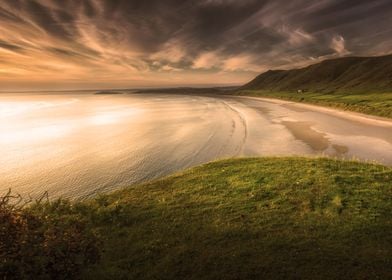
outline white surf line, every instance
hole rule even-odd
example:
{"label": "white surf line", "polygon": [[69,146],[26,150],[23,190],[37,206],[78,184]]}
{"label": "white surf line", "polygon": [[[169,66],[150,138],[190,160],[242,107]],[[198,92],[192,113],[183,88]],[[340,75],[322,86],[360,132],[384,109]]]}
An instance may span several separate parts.
{"label": "white surf line", "polygon": [[248,129],[246,117],[239,111],[229,104],[223,100],[220,100],[220,102],[235,114],[237,115],[239,119],[242,124],[244,129],[244,133],[243,138],[240,144],[240,146],[236,154],[237,155],[241,154],[243,152],[248,136]]}

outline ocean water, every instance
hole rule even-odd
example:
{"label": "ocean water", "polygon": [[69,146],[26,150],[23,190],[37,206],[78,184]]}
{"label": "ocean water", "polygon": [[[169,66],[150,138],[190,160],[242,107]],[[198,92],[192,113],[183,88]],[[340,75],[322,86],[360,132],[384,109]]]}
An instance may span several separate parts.
{"label": "ocean water", "polygon": [[[351,158],[356,157],[365,160],[376,160],[388,164],[392,162],[392,127],[387,123],[376,124],[354,119],[348,119],[325,112],[316,112],[291,105],[250,99],[222,98],[203,96],[149,94],[96,95],[91,92],[74,93],[23,94],[0,94],[0,193],[10,189],[25,196],[29,195],[37,197],[47,190],[50,197],[84,198],[162,176],[215,159],[246,156],[289,155],[324,155]],[[364,145],[357,144],[359,138]]]}
{"label": "ocean water", "polygon": [[137,182],[157,177],[191,166],[217,158],[239,154],[241,148],[238,144],[241,133],[232,128],[232,123],[225,123],[226,115],[238,122],[232,112],[228,111],[221,115],[216,115],[217,111],[226,110],[220,103],[209,102],[207,98],[180,96],[108,95],[80,94],[68,94],[44,94],[4,95],[0,97],[0,191],[9,188],[24,195],[38,196],[46,190],[51,197],[87,197],[100,192],[108,191]]}

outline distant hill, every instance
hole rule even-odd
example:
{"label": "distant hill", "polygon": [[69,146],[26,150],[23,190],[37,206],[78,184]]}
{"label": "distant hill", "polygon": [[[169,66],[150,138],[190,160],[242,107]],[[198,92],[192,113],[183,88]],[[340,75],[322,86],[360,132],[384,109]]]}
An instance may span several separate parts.
{"label": "distant hill", "polygon": [[251,81],[240,88],[240,90],[255,90],[278,91],[296,91],[300,90],[314,92],[323,92],[327,93],[340,92],[392,92],[392,54],[387,56],[371,57],[349,57],[327,60],[301,69],[285,70],[271,70],[261,74]]}

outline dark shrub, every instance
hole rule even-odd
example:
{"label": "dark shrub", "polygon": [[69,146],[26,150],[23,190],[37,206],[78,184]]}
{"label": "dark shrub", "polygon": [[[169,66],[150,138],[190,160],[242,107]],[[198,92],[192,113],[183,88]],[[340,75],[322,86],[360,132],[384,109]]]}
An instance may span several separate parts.
{"label": "dark shrub", "polygon": [[0,201],[0,279],[71,279],[80,277],[82,269],[91,264],[97,263],[100,256],[100,242],[87,220],[86,216],[80,214],[72,204],[64,200],[60,200],[50,203],[41,203],[28,207],[16,207],[11,203],[9,198],[3,197]]}

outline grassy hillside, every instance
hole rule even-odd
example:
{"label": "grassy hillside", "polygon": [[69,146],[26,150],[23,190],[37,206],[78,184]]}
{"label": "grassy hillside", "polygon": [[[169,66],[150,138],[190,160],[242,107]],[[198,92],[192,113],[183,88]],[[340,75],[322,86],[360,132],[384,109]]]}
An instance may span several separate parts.
{"label": "grassy hillside", "polygon": [[159,181],[132,187],[114,194],[102,197],[90,205],[102,217],[107,217],[96,224],[105,238],[105,255],[102,263],[90,270],[87,277],[162,279],[219,279],[280,278],[297,277],[302,279],[329,278],[392,278],[392,227],[390,216],[392,209],[392,169],[380,166],[323,159],[270,158],[266,159],[247,159],[222,161],[201,166]]}
{"label": "grassy hillside", "polygon": [[392,169],[384,166],[326,159],[284,158],[253,158],[221,161],[200,166],[163,179],[140,185],[133,186],[117,192],[71,206],[49,207],[44,213],[45,219],[55,216],[60,222],[62,216],[68,220],[71,215],[88,222],[90,229],[101,237],[103,251],[100,263],[87,267],[82,276],[87,279],[340,279],[390,279],[392,275],[392,223],[390,217],[392,210]]}
{"label": "grassy hillside", "polygon": [[297,90],[304,90],[309,92],[330,93],[336,92],[347,93],[392,92],[392,55],[387,56],[373,57],[347,57],[324,61],[301,69],[268,71],[259,75],[253,80],[241,87],[240,90],[260,90],[276,92],[286,91],[293,92],[297,92]]}

